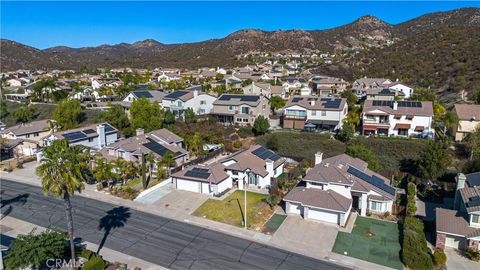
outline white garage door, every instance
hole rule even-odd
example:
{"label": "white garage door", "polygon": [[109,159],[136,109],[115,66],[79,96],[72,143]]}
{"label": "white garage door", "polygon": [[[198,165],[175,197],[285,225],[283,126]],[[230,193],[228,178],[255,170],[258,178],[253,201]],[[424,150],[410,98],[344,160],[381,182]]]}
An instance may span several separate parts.
{"label": "white garage door", "polygon": [[199,182],[184,180],[177,179],[177,189],[182,190],[184,190],[194,192],[198,192],[200,191],[199,186],[200,183]]}
{"label": "white garage door", "polygon": [[463,249],[464,247],[465,240],[463,237],[451,236],[447,235],[446,237],[446,241],[445,245],[448,247],[450,247],[458,249]]}
{"label": "white garage door", "polygon": [[289,210],[288,208],[287,213],[298,214],[303,214],[303,208],[300,204],[290,203],[289,204]]}
{"label": "white garage door", "polygon": [[312,219],[322,221],[338,224],[339,217],[338,216],[339,214],[337,213],[327,212],[323,210],[317,209],[309,208],[308,213],[308,219]]}

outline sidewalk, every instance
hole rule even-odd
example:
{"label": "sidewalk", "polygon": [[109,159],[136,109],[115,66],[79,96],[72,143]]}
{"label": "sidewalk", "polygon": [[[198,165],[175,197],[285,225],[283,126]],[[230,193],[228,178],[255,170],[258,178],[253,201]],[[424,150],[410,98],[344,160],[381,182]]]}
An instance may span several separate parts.
{"label": "sidewalk", "polygon": [[[75,196],[81,196],[121,206],[129,207],[129,208],[188,223],[237,237],[255,241],[259,243],[301,254],[305,256],[314,258],[325,261],[330,261],[348,267],[355,269],[386,269],[386,267],[376,264],[331,252],[331,250],[313,251],[311,246],[307,247],[301,245],[297,247],[288,245],[281,241],[273,241],[272,236],[257,232],[252,231],[226,224],[190,215],[188,213],[165,207],[160,207],[154,204],[144,204],[116,197],[107,193],[97,191],[95,185],[86,185],[84,192]],[[1,177],[22,183],[38,186],[40,186],[40,179],[36,176],[32,177],[35,171],[31,167],[37,165],[34,163],[28,163],[24,169],[15,171],[8,174],[1,173]]]}
{"label": "sidewalk", "polygon": [[[100,254],[106,260],[112,262],[117,262],[126,263],[129,269],[134,269],[135,267],[139,267],[142,269],[154,270],[155,269],[167,269],[162,267],[134,257],[116,251],[105,247],[102,247]],[[9,237],[16,238],[20,234],[29,234],[35,227],[37,230],[37,232],[42,232],[46,230],[46,228],[29,223],[12,217],[6,216],[1,219],[1,234]],[[88,250],[95,251],[98,249],[98,245],[88,242],[84,242]]]}

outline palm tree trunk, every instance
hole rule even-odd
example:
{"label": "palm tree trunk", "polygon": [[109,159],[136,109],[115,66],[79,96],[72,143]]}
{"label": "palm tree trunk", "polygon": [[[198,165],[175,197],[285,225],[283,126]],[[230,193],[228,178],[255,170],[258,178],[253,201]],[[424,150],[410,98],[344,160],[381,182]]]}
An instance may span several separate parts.
{"label": "palm tree trunk", "polygon": [[76,260],[75,252],[74,237],[73,221],[72,214],[72,208],[70,200],[70,195],[66,192],[65,191],[64,198],[63,197],[66,211],[67,225],[69,237],[70,244],[71,254],[72,269],[76,268],[74,267]]}

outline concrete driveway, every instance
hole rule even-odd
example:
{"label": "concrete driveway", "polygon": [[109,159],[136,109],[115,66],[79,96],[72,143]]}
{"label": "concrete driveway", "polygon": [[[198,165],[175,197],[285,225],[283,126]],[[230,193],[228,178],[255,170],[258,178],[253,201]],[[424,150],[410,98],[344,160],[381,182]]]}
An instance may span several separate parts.
{"label": "concrete driveway", "polygon": [[446,265],[447,265],[447,269],[464,270],[480,269],[480,262],[476,262],[472,261],[461,255],[459,251],[455,249],[451,248],[445,248],[445,252],[447,256],[447,260]]}
{"label": "concrete driveway", "polygon": [[306,220],[304,220],[301,216],[289,215],[273,236],[270,241],[278,245],[284,245],[297,252],[301,253],[305,253],[306,250],[314,251],[316,258],[327,258],[331,252],[333,246],[338,232],[338,228],[336,225]]}
{"label": "concrete driveway", "polygon": [[203,194],[191,192],[180,190],[172,190],[171,192],[164,196],[159,200],[153,203],[153,205],[164,208],[168,208],[168,209],[177,211],[182,212],[189,215],[193,212],[209,198],[210,196]]}

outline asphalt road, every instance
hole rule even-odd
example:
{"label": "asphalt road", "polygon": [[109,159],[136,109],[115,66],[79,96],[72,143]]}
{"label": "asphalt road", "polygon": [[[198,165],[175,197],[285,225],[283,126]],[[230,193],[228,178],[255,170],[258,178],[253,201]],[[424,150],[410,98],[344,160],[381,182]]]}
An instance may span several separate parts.
{"label": "asphalt road", "polygon": [[[80,237],[85,241],[100,244],[104,239],[104,246],[109,248],[144,260],[161,266],[173,269],[249,269],[347,269],[340,266],[276,248],[206,229],[193,225],[135,210],[75,195],[72,199],[75,236]],[[1,213],[6,215],[45,227],[66,229],[64,205],[62,201],[51,197],[44,196],[40,188],[1,179]]]}

